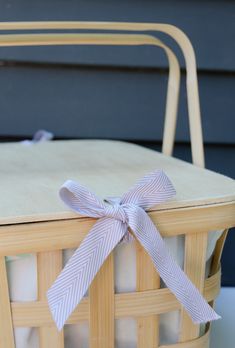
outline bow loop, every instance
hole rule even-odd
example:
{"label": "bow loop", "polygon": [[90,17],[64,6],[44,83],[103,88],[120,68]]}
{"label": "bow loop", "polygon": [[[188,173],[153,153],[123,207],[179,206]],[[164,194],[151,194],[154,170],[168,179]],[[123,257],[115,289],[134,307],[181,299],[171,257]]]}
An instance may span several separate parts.
{"label": "bow loop", "polygon": [[74,211],[82,215],[97,218],[104,216],[105,206],[104,202],[97,197],[93,192],[89,190],[84,186],[71,180],[67,180],[62,186],[59,192],[60,197],[64,203],[70,207]]}
{"label": "bow loop", "polygon": [[140,180],[126,193],[122,196],[121,201],[122,204],[129,203],[137,205],[141,207],[146,210],[147,209],[164,202],[168,200],[174,196],[176,192],[171,182],[167,176],[162,170],[157,170],[145,176]]}

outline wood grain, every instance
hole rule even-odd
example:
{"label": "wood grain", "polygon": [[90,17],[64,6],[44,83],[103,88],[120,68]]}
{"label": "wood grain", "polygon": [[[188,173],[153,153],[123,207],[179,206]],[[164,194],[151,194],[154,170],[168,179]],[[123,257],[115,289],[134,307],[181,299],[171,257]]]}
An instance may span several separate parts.
{"label": "wood grain", "polygon": [[8,284],[6,268],[5,259],[4,257],[0,257],[0,312],[0,347],[3,348],[14,348],[15,346],[14,341],[14,337],[12,321],[12,317],[10,303]]}
{"label": "wood grain", "polygon": [[89,338],[90,342],[90,348],[114,348],[114,285],[113,262],[113,255],[111,254],[106,260],[90,286],[89,295],[89,316],[90,334]]}
{"label": "wood grain", "polygon": [[[0,226],[0,255],[14,255],[22,253],[29,253],[47,251],[54,249],[65,249],[77,247],[91,228],[96,220],[89,218],[76,218],[68,220],[50,221],[46,222],[21,224],[16,224],[4,226]],[[183,234],[192,234],[197,233],[198,229],[202,231],[214,230],[227,228],[235,225],[235,200],[234,202],[196,207],[155,211],[149,213],[151,218],[158,228],[163,237],[168,237]]]}
{"label": "wood grain", "polygon": [[[177,310],[181,308],[180,304],[173,294],[166,288],[161,289],[129,293],[115,294],[114,297],[115,318],[117,319],[125,317],[132,317],[137,318],[141,316],[147,316],[164,313],[168,312],[172,310]],[[54,323],[49,310],[47,301],[43,300],[41,301],[29,302],[25,303],[19,302],[11,302],[13,322],[15,328],[24,326],[29,327],[45,326],[54,325]],[[220,269],[216,274],[212,276],[205,281],[204,296],[208,302],[216,298],[220,290],[220,280],[221,274]],[[89,302],[88,298],[84,298],[69,318],[66,324],[75,324],[79,321],[84,321],[89,320]]]}
{"label": "wood grain", "polygon": [[[208,235],[206,232],[189,235],[185,237],[185,251],[184,270],[193,283],[198,289],[202,294],[205,280],[206,256]],[[180,342],[187,342],[188,340],[192,340],[198,337],[200,329],[200,325],[195,325],[185,310],[183,308],[181,316]]]}
{"label": "wood grain", "polygon": [[[52,251],[50,252],[45,252],[39,253],[37,258],[38,280],[38,297],[39,301],[46,301],[46,293],[48,289],[52,284],[61,270],[62,268],[62,251]],[[39,336],[40,348],[56,347],[60,348],[64,348],[64,340],[63,329],[60,333],[54,324],[45,326],[39,328]]]}
{"label": "wood grain", "polygon": [[[159,275],[158,275],[150,257],[141,245],[136,240],[136,251],[137,255],[136,260],[137,281],[136,288],[137,291],[141,291],[157,289],[160,287],[160,279]],[[159,345],[159,320],[157,315],[152,315],[148,316],[142,316],[137,319],[137,336],[138,348],[146,348],[144,347],[153,348],[157,348]]]}
{"label": "wood grain", "polygon": [[179,343],[171,345],[163,345],[158,348],[209,348],[209,343],[210,331],[208,330],[204,335],[197,339],[192,340],[184,343]]}

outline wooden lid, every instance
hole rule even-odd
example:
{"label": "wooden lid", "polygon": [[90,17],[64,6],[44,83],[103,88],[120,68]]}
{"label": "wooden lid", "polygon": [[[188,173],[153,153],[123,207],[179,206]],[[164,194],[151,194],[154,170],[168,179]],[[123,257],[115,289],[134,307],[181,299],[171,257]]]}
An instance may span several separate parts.
{"label": "wooden lid", "polygon": [[177,159],[169,157],[137,145],[117,141],[99,140],[78,140],[74,141],[56,141],[40,143],[29,146],[25,146],[20,143],[9,143],[0,145],[0,159],[1,163],[0,182],[0,225],[26,222],[55,220],[71,218],[75,218],[79,216],[68,209],[59,198],[58,193],[61,185],[68,179],[76,180],[89,187],[101,197],[114,196],[120,196],[140,178],[144,175],[156,169],[162,169],[169,177],[175,186],[177,194],[171,201],[157,206],[152,210],[180,208],[219,203],[224,202],[235,201],[235,181],[222,175],[192,165]]}

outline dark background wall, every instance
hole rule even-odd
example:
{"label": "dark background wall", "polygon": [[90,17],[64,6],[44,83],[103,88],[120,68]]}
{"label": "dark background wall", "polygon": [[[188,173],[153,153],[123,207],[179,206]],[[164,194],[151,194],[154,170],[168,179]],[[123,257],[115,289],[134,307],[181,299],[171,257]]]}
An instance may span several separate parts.
{"label": "dark background wall", "polygon": [[[17,140],[31,136],[37,129],[44,128],[54,132],[57,138],[114,138],[137,142],[147,146],[159,149],[162,136],[167,80],[167,60],[160,49],[148,47],[127,48],[89,47],[0,48],[0,141]],[[1,0],[0,5],[0,21],[31,20],[102,20],[156,22],[175,24],[185,31],[193,43],[197,58],[201,104],[207,168],[235,177],[235,138],[234,134],[235,118],[235,1],[192,1],[104,0],[45,0],[35,1],[23,0],[5,1]],[[175,156],[191,161],[190,155],[186,100],[184,61],[175,43],[163,35],[157,35],[173,46],[180,59],[182,70],[182,80],[179,115]],[[231,230],[225,248],[223,259],[223,285],[235,286],[235,231]]]}

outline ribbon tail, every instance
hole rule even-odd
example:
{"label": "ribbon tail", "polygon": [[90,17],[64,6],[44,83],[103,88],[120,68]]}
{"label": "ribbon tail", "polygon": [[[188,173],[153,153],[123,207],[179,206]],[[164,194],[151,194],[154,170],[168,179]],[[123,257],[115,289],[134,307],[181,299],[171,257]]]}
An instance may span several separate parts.
{"label": "ribbon tail", "polygon": [[129,225],[135,235],[151,257],[157,271],[166,285],[176,297],[183,306],[195,324],[205,323],[209,321],[220,319],[220,317],[206,301],[197,289],[176,262],[170,254],[159,232],[156,228],[152,221],[145,211],[136,206],[128,209]]}
{"label": "ribbon tail", "polygon": [[106,217],[98,220],[68,262],[56,280],[48,291],[47,296],[50,310],[54,320],[59,330],[62,329],[66,321],[84,296],[96,274],[110,253],[122,238],[127,230],[127,225],[117,220]]}

